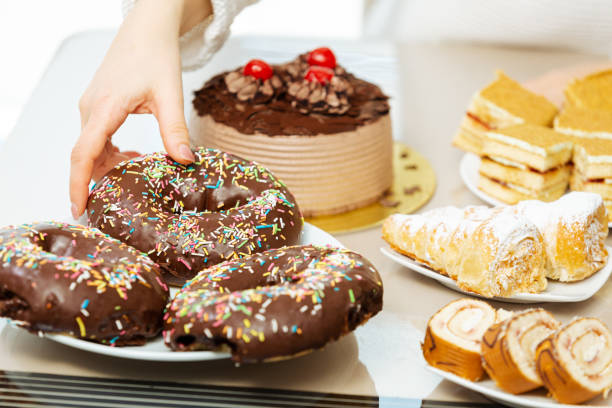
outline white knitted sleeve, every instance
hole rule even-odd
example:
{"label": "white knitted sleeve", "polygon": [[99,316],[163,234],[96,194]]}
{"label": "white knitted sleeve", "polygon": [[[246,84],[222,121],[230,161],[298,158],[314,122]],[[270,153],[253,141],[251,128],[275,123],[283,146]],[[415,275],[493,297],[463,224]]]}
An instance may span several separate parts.
{"label": "white knitted sleeve", "polygon": [[[213,12],[211,16],[200,23],[180,38],[180,43],[182,66],[183,70],[192,70],[197,69],[204,65],[220,48],[229,36],[231,24],[240,11],[259,0],[211,0]],[[122,10],[124,17],[132,9],[137,0],[122,0]]]}

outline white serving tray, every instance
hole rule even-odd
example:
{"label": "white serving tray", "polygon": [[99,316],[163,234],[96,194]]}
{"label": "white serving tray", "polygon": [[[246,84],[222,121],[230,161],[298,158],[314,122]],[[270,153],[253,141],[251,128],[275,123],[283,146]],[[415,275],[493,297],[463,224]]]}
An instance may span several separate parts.
{"label": "white serving tray", "polygon": [[[546,290],[540,293],[523,293],[517,294],[511,297],[495,297],[491,299],[494,300],[511,303],[530,303],[553,302],[562,303],[583,301],[593,296],[608,280],[612,271],[612,248],[607,247],[608,253],[608,261],[603,268],[588,278],[581,281],[569,283],[563,283],[549,280]],[[381,247],[381,252],[386,256],[401,265],[407,267],[415,272],[433,279],[452,290],[472,296],[487,299],[487,298],[473,292],[464,291],[458,287],[456,281],[435,271],[420,263],[387,247]]]}
{"label": "white serving tray", "polygon": [[[230,353],[223,351],[201,351],[175,352],[165,346],[161,336],[148,342],[144,346],[124,347],[113,347],[98,343],[83,340],[66,335],[58,334],[45,334],[44,336],[49,339],[68,346],[87,351],[119,358],[142,360],[174,362],[189,361],[197,361],[223,359],[230,357]],[[299,244],[303,245],[310,244],[343,247],[341,243],[328,233],[310,224],[305,222]],[[171,296],[174,296],[179,290],[175,288],[171,288]]]}
{"label": "white serving tray", "polygon": [[492,379],[488,378],[482,381],[474,382],[463,378],[451,373],[426,365],[427,369],[437,374],[445,379],[463,387],[482,394],[488,398],[504,405],[519,408],[559,408],[584,407],[609,406],[602,397],[597,397],[591,401],[589,401],[585,404],[575,405],[562,404],[558,403],[553,399],[548,397],[545,389],[541,388],[524,394],[518,395],[511,394],[504,391],[497,387]]}

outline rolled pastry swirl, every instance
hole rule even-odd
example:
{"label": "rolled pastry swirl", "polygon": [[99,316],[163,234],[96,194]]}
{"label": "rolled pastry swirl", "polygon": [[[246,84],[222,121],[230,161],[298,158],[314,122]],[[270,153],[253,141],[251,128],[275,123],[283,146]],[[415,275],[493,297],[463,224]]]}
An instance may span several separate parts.
{"label": "rolled pastry swirl", "polygon": [[545,275],[545,260],[542,237],[535,225],[527,219],[506,208],[469,207],[462,209],[451,207],[444,207],[418,215],[405,215],[397,214],[388,218],[383,225],[383,238],[396,250],[456,280],[461,289],[474,292],[487,297],[508,296],[523,292],[537,293],[545,290],[547,283]]}
{"label": "rolled pastry swirl", "polygon": [[608,328],[599,320],[595,318],[578,318],[563,327],[549,336],[538,345],[536,353],[537,369],[544,384],[550,393],[558,402],[566,404],[575,404],[583,402],[608,391],[612,386],[612,336]]}
{"label": "rolled pastry swirl", "polygon": [[564,282],[575,281],[585,279],[602,268],[607,261],[608,255],[605,245],[605,240],[608,235],[608,221],[606,209],[600,195],[586,192],[572,192],[551,203],[544,203],[540,201],[531,200],[521,202],[514,207],[517,213],[527,218],[537,226],[543,236],[547,261],[547,277]]}
{"label": "rolled pastry swirl", "polygon": [[505,321],[490,326],[483,336],[481,346],[483,367],[499,388],[514,394],[519,394],[540,387],[542,382],[536,368],[536,348],[539,343],[558,328],[559,324],[550,313],[542,309],[531,309],[514,315]]}
{"label": "rolled pastry swirl", "polygon": [[481,341],[483,334],[489,326],[496,322],[496,311],[485,302],[473,299],[465,298],[451,302],[431,317],[428,324],[422,350],[424,358],[431,366],[444,370],[473,381],[479,380],[484,373],[481,363]]}

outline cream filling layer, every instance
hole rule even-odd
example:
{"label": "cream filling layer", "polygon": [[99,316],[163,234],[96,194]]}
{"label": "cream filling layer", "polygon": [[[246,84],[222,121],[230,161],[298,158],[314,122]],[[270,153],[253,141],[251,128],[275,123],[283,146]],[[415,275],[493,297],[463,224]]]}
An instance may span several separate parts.
{"label": "cream filling layer", "polygon": [[562,328],[557,340],[559,356],[562,364],[575,380],[585,387],[597,392],[612,386],[612,339],[606,327],[595,319],[585,318],[575,320]]}
{"label": "cream filling layer", "polygon": [[517,168],[522,170],[526,170],[529,168],[528,167],[520,163],[515,162],[498,156],[486,156],[497,163],[511,167]]}
{"label": "cream filling layer", "polygon": [[435,315],[432,320],[431,325],[437,334],[452,343],[462,348],[476,353],[480,353],[481,339],[485,332],[495,321],[495,313],[494,309],[481,304],[479,301],[468,299],[454,302],[448,305]]}
{"label": "cream filling layer", "polygon": [[485,99],[477,92],[473,97],[471,103],[468,108],[468,111],[477,116],[482,120],[488,123],[492,127],[501,128],[524,123],[523,119],[512,114],[504,109]]}
{"label": "cream filling layer", "polygon": [[597,156],[590,155],[586,155],[586,160],[588,163],[595,164],[612,164],[612,156],[608,155],[595,155]]}
{"label": "cream filling layer", "polygon": [[569,149],[573,147],[572,143],[568,142],[564,142],[551,146],[547,149],[537,146],[531,144],[525,141],[501,134],[490,131],[486,133],[487,137],[506,144],[510,145],[544,157],[548,154],[558,153],[564,150]]}
{"label": "cream filling layer", "polygon": [[596,138],[607,139],[612,140],[612,132],[598,131],[585,131],[583,130],[564,127],[557,126],[555,122],[555,130],[562,133],[572,136],[582,138]]}

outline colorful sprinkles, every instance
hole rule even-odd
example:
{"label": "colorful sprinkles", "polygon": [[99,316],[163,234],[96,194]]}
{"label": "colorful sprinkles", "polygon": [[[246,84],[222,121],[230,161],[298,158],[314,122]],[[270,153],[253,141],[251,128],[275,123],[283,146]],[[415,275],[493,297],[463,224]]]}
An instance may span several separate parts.
{"label": "colorful sprinkles", "polygon": [[[313,246],[295,246],[272,250],[243,259],[225,262],[203,271],[186,283],[167,308],[164,318],[164,338],[167,345],[176,350],[185,350],[197,348],[216,348],[220,344],[228,343],[232,345],[234,361],[251,361],[291,355],[322,346],[328,341],[336,339],[349,330],[347,320],[351,310],[355,311],[357,323],[361,323],[382,308],[382,282],[374,267],[360,255],[345,249]],[[321,330],[330,331],[322,335]]]}
{"label": "colorful sprinkles", "polygon": [[[117,314],[128,321],[134,320],[134,316],[118,313],[123,305],[135,312],[134,304],[141,304],[142,312],[150,312],[146,302],[150,301],[154,310],[157,306],[160,317],[168,297],[168,287],[160,280],[159,267],[145,255],[96,229],[83,226],[56,222],[47,222],[22,225],[0,229],[0,299],[10,299],[16,297],[25,303],[23,310],[15,310],[0,301],[0,315],[21,321],[21,325],[34,331],[57,331],[105,343],[108,338],[101,327],[109,315]],[[134,329],[133,325],[118,330],[119,336],[129,340],[130,336],[138,335],[142,337],[155,335],[160,327],[153,322],[151,332],[147,334],[144,327]]]}
{"label": "colorful sprinkles", "polygon": [[103,178],[91,192],[88,208],[89,223],[146,253],[166,271],[167,281],[172,284],[182,284],[200,270],[226,260],[237,259],[272,248],[295,244],[298,240],[303,221],[296,203],[284,184],[278,180],[266,169],[254,163],[214,149],[199,148],[194,151],[196,162],[186,166],[173,161],[164,153],[155,153],[122,163]]}

